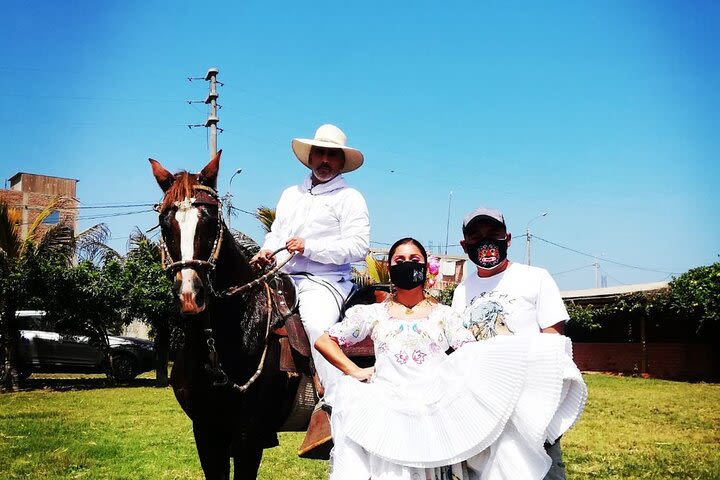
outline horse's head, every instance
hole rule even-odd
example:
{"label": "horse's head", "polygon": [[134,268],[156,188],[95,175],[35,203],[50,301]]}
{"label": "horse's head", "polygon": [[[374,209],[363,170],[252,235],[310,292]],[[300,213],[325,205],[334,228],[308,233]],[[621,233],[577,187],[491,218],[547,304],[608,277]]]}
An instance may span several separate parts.
{"label": "horse's head", "polygon": [[221,204],[216,191],[216,187],[221,151],[197,174],[192,174],[185,171],[175,174],[170,173],[157,161],[150,159],[153,174],[164,193],[164,197],[158,208],[163,245],[163,266],[174,278],[174,291],[180,300],[181,310],[183,314],[196,314],[202,312],[206,307],[208,297],[209,279],[207,274],[214,268],[219,252],[225,227],[221,215]]}

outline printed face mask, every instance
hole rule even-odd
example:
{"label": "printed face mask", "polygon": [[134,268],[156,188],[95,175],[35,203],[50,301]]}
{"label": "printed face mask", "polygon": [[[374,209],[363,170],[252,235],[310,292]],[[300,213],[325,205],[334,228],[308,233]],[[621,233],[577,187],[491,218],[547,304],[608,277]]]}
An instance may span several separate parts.
{"label": "printed face mask", "polygon": [[389,271],[391,282],[398,288],[406,290],[415,288],[424,284],[426,275],[425,273],[426,265],[427,264],[409,261],[407,262],[400,262],[389,267]]}
{"label": "printed face mask", "polygon": [[471,261],[481,268],[488,269],[492,269],[504,261],[507,256],[507,237],[503,239],[485,238],[473,243],[466,243],[467,252]]}

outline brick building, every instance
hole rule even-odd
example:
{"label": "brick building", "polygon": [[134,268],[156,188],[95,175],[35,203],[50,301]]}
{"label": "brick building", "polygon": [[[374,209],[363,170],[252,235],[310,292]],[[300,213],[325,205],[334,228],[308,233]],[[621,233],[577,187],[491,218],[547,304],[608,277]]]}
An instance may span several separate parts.
{"label": "brick building", "polygon": [[77,230],[78,207],[79,203],[76,197],[76,185],[79,180],[66,178],[19,172],[6,181],[6,188],[0,191],[0,200],[12,208],[20,209],[22,213],[21,232],[22,237],[25,238],[29,228],[39,215],[54,198],[58,198],[57,208],[45,219],[38,229],[38,233],[41,235],[55,224],[63,223]]}

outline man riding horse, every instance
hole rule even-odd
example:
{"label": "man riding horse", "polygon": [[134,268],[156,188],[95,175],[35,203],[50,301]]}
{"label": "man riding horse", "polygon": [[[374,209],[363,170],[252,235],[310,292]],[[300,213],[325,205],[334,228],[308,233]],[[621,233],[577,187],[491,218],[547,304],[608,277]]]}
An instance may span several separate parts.
{"label": "man riding horse", "polygon": [[[318,128],[313,139],[294,138],[291,143],[292,150],[300,162],[312,171],[302,183],[284,190],[277,205],[276,217],[261,249],[250,262],[259,268],[273,263],[273,252],[284,247],[288,250],[277,255],[277,261],[282,262],[287,255],[295,255],[281,270],[294,278],[297,289],[301,319],[311,346],[333,324],[339,320],[342,305],[353,287],[350,275],[351,263],[363,260],[368,253],[370,228],[368,210],[362,194],[348,185],[342,174],[355,170],[363,164],[363,153],[346,145],[346,135],[334,125],[326,124]],[[341,373],[313,348],[312,358],[322,386],[321,391],[323,399],[321,406],[332,405],[334,384]]]}

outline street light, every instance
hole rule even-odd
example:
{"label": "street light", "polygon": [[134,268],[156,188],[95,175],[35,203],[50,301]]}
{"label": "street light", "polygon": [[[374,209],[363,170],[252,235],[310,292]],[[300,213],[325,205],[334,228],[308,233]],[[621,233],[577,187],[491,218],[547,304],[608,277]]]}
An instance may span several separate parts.
{"label": "street light", "polygon": [[452,189],[449,193],[448,208],[447,219],[446,230],[446,234],[445,245],[444,254],[447,255],[448,242],[449,238],[449,228],[450,212],[451,202],[453,194]]}
{"label": "street light", "polygon": [[226,194],[224,199],[226,203],[227,217],[227,225],[229,230],[231,224],[231,198],[232,196],[230,192],[232,181],[236,175],[241,173],[243,169],[237,169],[230,178],[228,186],[228,190]]}
{"label": "street light", "polygon": [[528,221],[526,225],[526,261],[527,265],[531,265],[531,236],[529,227],[532,222],[542,217],[545,217],[549,212],[545,211]]}

